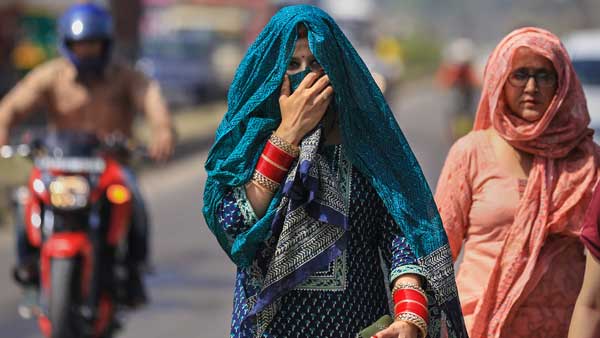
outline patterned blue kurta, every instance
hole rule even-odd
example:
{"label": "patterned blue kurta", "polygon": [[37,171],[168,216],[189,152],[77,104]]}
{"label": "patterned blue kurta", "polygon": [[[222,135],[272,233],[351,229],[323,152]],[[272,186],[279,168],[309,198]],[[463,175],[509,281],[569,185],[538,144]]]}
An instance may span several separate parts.
{"label": "patterned blue kurta", "polygon": [[[387,296],[389,282],[404,273],[423,274],[403,235],[369,182],[356,170],[348,170],[350,177],[350,226],[347,236],[347,245],[344,253],[325,268],[313,274],[300,285],[281,297],[274,311],[265,310],[248,320],[244,320],[260,289],[260,276],[269,257],[269,242],[265,243],[263,250],[259,250],[253,265],[247,268],[238,268],[235,290],[231,337],[261,337],[265,338],[308,337],[352,337],[383,315],[390,313],[390,303]],[[218,210],[221,224],[231,240],[250,227],[257,219],[245,195],[245,188],[239,187],[232,190],[226,197]],[[341,153],[341,146],[328,146],[322,153],[323,157],[334,163]]]}

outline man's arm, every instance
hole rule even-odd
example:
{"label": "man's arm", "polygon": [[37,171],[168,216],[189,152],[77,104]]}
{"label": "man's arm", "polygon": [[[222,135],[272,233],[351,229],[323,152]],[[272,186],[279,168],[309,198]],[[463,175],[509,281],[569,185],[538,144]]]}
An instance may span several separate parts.
{"label": "man's arm", "polygon": [[600,263],[588,250],[586,261],[586,267],[583,284],[576,302],[569,330],[568,338],[588,338],[599,337],[600,333]]}
{"label": "man's arm", "polygon": [[149,151],[152,158],[159,161],[163,161],[167,159],[172,155],[175,143],[175,133],[171,115],[161,92],[158,82],[147,78],[142,73],[135,73],[134,76],[133,86],[134,100],[137,108],[143,111],[150,126],[151,130],[151,135],[149,147]]}
{"label": "man's arm", "polygon": [[10,129],[15,123],[23,119],[45,103],[46,95],[46,91],[52,77],[52,68],[50,64],[44,64],[34,69],[21,80],[0,102],[0,145],[6,144],[8,140]]}

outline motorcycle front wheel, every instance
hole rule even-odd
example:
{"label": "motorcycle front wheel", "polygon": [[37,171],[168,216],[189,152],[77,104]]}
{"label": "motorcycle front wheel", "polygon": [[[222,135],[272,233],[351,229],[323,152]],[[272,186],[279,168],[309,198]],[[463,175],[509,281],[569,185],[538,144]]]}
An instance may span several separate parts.
{"label": "motorcycle front wheel", "polygon": [[73,258],[67,258],[61,259],[57,258],[53,258],[51,266],[51,289],[49,302],[49,317],[52,327],[52,333],[51,338],[77,338],[81,337],[76,328],[76,305],[77,285],[76,280],[77,260]]}

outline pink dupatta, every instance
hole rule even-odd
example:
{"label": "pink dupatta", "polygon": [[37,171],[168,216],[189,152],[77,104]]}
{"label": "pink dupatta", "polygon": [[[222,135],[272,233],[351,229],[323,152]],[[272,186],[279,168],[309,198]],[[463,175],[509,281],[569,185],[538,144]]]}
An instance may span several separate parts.
{"label": "pink dupatta", "polygon": [[[588,126],[590,119],[581,85],[575,73],[569,57],[558,37],[543,29],[529,27],[515,30],[504,38],[491,55],[485,69],[483,90],[476,117],[474,129],[479,130],[492,127],[514,147],[534,155],[533,163],[523,197],[515,215],[514,222],[508,232],[500,254],[496,260],[482,297],[475,310],[471,338],[500,337],[502,329],[510,320],[515,308],[535,286],[555,256],[565,249],[561,241],[545,242],[550,234],[578,236],[581,231],[582,211],[590,201],[592,190],[598,178],[598,168],[592,136],[593,132]],[[512,58],[519,47],[526,47],[551,60],[558,75],[558,86],[553,100],[542,118],[534,123],[528,122],[510,113],[504,99],[503,88],[511,69]],[[545,243],[553,248],[544,247],[547,254],[539,254]]]}

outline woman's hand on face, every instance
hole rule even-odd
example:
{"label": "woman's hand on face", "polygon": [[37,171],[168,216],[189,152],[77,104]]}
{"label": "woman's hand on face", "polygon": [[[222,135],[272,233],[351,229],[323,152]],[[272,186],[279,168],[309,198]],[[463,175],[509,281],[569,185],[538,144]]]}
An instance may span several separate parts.
{"label": "woman's hand on face", "polygon": [[278,136],[295,145],[298,145],[303,137],[310,131],[315,128],[324,115],[333,97],[333,89],[330,84],[328,76],[325,75],[319,78],[317,73],[310,72],[303,80],[295,91],[291,93],[289,77],[285,75],[279,100],[282,119],[281,123],[276,132]]}
{"label": "woman's hand on face", "polygon": [[416,326],[407,322],[403,321],[396,321],[387,328],[379,332],[373,337],[380,338],[418,338],[419,330]]}

